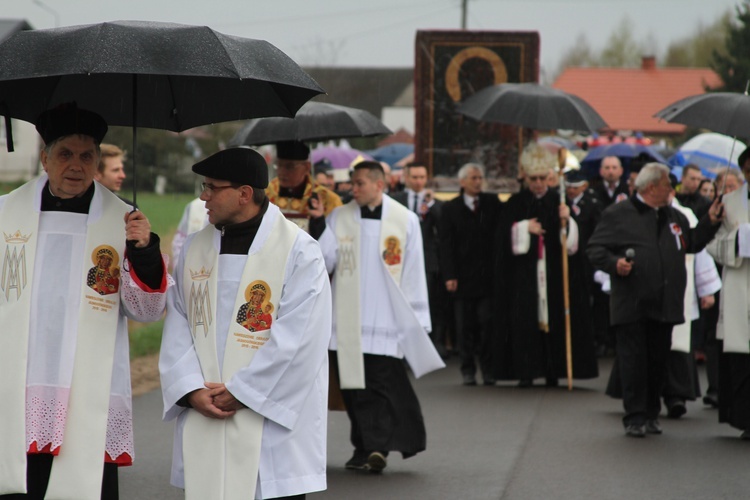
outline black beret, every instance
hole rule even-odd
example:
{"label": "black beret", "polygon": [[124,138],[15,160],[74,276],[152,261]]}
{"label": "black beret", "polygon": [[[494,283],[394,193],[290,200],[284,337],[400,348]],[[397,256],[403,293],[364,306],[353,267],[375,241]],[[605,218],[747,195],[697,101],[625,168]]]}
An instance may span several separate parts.
{"label": "black beret", "polygon": [[574,169],[576,170],[571,170],[565,174],[565,183],[573,187],[580,186],[588,180],[586,175],[579,169]]}
{"label": "black beret", "polygon": [[101,116],[93,112],[78,108],[75,102],[70,102],[59,105],[55,108],[47,110],[40,114],[36,121],[36,128],[46,145],[61,137],[77,134],[91,136],[97,144],[101,143],[108,130],[107,124]]}
{"label": "black beret", "polygon": [[289,160],[309,160],[310,150],[303,142],[297,141],[284,141],[276,144],[277,154],[277,158]]}
{"label": "black beret", "polygon": [[223,180],[241,185],[249,185],[255,188],[265,189],[268,185],[268,166],[263,156],[256,151],[247,147],[237,147],[220,151],[193,165],[192,170],[197,174],[214,179]]}
{"label": "black beret", "polygon": [[738,165],[740,169],[743,169],[743,166],[745,162],[748,158],[748,154],[750,154],[750,148],[747,148],[739,155],[738,160]]}

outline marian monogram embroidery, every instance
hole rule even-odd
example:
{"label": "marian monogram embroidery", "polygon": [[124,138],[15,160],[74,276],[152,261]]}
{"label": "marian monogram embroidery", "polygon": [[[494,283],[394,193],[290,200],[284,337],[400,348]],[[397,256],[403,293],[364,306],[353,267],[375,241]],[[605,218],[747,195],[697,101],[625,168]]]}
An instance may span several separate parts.
{"label": "marian monogram embroidery", "polygon": [[27,272],[25,246],[32,234],[24,235],[17,231],[10,235],[3,233],[6,243],[7,243],[4,256],[2,274],[0,285],[8,301],[12,290],[15,291],[15,298],[19,299],[27,284]]}
{"label": "marian monogram embroidery", "polygon": [[209,328],[212,323],[212,317],[211,300],[208,280],[213,269],[206,270],[203,266],[199,271],[190,270],[192,282],[188,302],[188,320],[190,325],[190,329],[194,338],[200,326],[201,327],[205,338],[209,332]]}
{"label": "marian monogram embroidery", "polygon": [[344,274],[348,273],[353,275],[356,269],[356,258],[354,250],[354,237],[344,236],[339,240],[339,252],[340,256],[337,265],[339,273]]}
{"label": "marian monogram embroidery", "polygon": [[249,284],[245,291],[245,298],[247,302],[240,307],[237,313],[236,322],[251,332],[256,332],[270,329],[273,319],[274,306],[270,303],[271,295],[271,290],[269,285],[265,282],[261,280],[256,280]]}

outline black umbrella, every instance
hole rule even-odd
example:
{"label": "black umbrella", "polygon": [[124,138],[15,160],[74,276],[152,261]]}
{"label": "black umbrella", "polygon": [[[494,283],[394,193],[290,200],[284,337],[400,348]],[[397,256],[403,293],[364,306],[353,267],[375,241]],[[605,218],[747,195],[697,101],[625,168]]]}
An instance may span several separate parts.
{"label": "black umbrella", "polygon": [[366,110],[321,102],[310,101],[304,104],[293,118],[273,117],[252,119],[245,124],[229,142],[233,145],[258,145],[274,143],[284,141],[315,141],[333,139],[357,137],[366,137],[393,133],[373,115]]}
{"label": "black umbrella", "polygon": [[745,93],[717,92],[696,95],[684,98],[671,104],[658,112],[653,116],[671,123],[677,123],[699,128],[703,128],[730,136],[750,137],[750,97]]}
{"label": "black umbrella", "polygon": [[465,100],[458,108],[458,112],[479,121],[502,123],[540,130],[565,129],[584,131],[595,131],[608,126],[598,113],[587,103],[579,97],[554,88],[540,85],[536,83],[504,83],[483,89]]}
{"label": "black umbrella", "polygon": [[207,27],[139,21],[118,21],[99,24],[20,32],[0,44],[0,114],[4,115],[9,129],[10,117],[34,122],[41,112],[65,102],[75,101],[79,107],[97,112],[111,125],[132,126],[135,144],[137,127],[182,131],[202,124],[267,116],[293,116],[302,104],[323,91],[295,62],[268,42],[225,35]]}

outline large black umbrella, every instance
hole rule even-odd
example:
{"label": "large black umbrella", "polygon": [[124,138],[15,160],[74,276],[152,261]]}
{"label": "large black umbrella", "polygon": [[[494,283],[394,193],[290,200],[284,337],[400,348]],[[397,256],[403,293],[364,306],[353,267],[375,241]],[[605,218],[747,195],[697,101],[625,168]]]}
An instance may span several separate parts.
{"label": "large black umbrella", "polygon": [[79,107],[97,112],[111,125],[133,126],[135,143],[136,127],[142,127],[181,131],[203,124],[268,116],[293,116],[302,104],[323,91],[295,62],[268,42],[221,34],[207,27],[140,21],[117,21],[109,23],[20,32],[0,44],[0,114],[5,116],[7,126],[11,117],[34,122],[41,112],[65,102],[75,101]]}
{"label": "large black umbrella", "polygon": [[587,103],[579,97],[554,88],[540,85],[536,83],[504,83],[485,88],[468,98],[457,108],[458,112],[479,121],[503,123],[541,130],[564,129],[583,131],[596,131],[608,126],[598,113]]}
{"label": "large black umbrella", "polygon": [[373,114],[361,109],[320,102],[311,101],[304,104],[293,118],[277,117],[260,118],[249,120],[229,142],[233,145],[258,145],[274,143],[284,141],[318,141],[322,140],[392,134],[391,130],[384,125]]}
{"label": "large black umbrella", "polygon": [[715,132],[737,137],[750,137],[750,97],[745,93],[717,92],[696,95],[684,98],[669,105],[653,116],[671,123],[678,123],[698,128],[704,128]]}

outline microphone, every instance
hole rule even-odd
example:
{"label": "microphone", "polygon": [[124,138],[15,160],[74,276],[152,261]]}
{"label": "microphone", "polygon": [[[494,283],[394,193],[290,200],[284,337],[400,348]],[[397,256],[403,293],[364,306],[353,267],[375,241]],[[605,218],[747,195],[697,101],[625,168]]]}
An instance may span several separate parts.
{"label": "microphone", "polygon": [[628,263],[632,263],[632,262],[635,257],[635,250],[632,248],[628,248],[625,252],[625,258]]}

